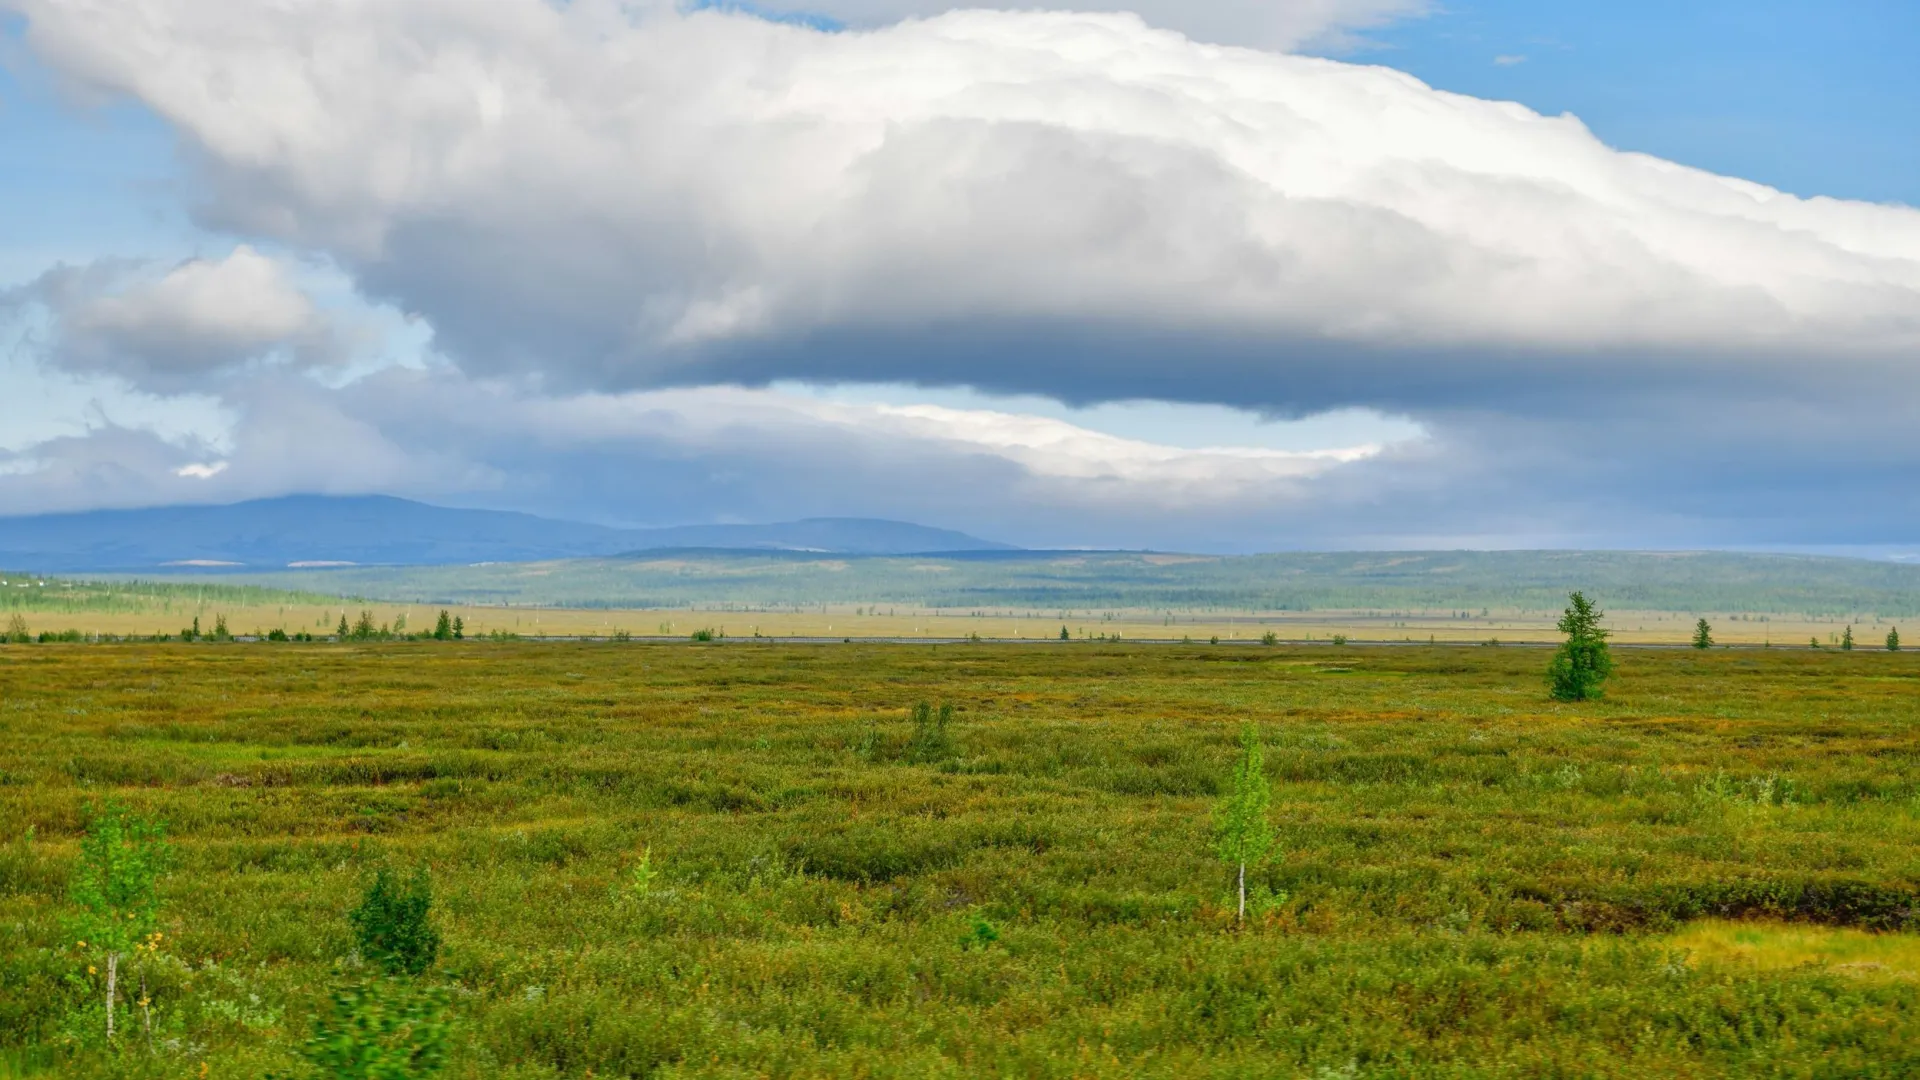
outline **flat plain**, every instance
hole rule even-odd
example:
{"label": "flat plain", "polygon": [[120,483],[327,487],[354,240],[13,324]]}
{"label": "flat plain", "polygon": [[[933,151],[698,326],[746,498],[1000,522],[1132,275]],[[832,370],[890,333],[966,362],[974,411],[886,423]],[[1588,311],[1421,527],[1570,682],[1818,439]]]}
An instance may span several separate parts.
{"label": "flat plain", "polygon": [[[334,985],[357,976],[347,916],[378,866],[429,870],[444,947],[427,981],[448,988],[454,1027],[447,1076],[1902,1077],[1920,1074],[1920,658],[1909,652],[1624,650],[1606,701],[1574,706],[1547,701],[1540,650],[1474,647],[775,644],[736,640],[712,644],[506,642],[0,646],[0,1073],[143,1077],[299,1075],[297,1051]],[[178,857],[161,890],[165,946],[130,969],[149,1004],[111,1049],[98,1036],[99,960],[67,933],[68,887],[88,806],[113,801],[168,824]],[[1231,872],[1210,854],[1209,814],[1248,723],[1264,745],[1280,847],[1253,875],[1256,914],[1240,925],[1230,903]],[[920,700],[957,709],[946,741],[916,742],[910,711]]]}

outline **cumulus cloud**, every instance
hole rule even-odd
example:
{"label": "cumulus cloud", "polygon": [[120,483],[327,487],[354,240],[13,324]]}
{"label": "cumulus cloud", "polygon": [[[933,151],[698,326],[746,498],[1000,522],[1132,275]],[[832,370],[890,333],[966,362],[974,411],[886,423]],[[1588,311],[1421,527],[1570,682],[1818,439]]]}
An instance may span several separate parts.
{"label": "cumulus cloud", "polygon": [[[1071,4],[998,0],[962,5],[945,0],[780,0],[755,7],[774,13],[824,16],[857,27],[880,26],[906,18],[939,15],[961,6],[1009,10],[1055,10],[1065,7],[1088,11],[1137,13],[1151,24],[1179,31],[1195,40],[1285,51],[1308,45],[1344,46],[1352,44],[1354,33],[1430,12],[1431,0],[1124,0],[1084,0]],[[723,8],[733,5],[714,3],[703,6]]]}
{"label": "cumulus cloud", "polygon": [[[0,0],[24,16],[33,52],[80,87],[141,100],[182,136],[203,224],[330,260],[366,295],[423,318],[453,370],[387,373],[334,390],[246,364],[247,349],[177,350],[157,314],[192,304],[69,305],[58,321],[110,357],[162,342],[147,359],[93,364],[153,381],[190,356],[227,356],[224,402],[242,418],[222,448],[146,443],[118,428],[0,461],[0,506],[43,507],[87,483],[105,500],[379,489],[634,521],[850,513],[919,518],[1033,542],[1225,547],[1418,542],[1762,542],[1906,539],[1920,523],[1904,479],[1920,462],[1897,446],[1861,446],[1861,433],[1903,431],[1920,405],[1920,210],[1789,194],[1605,146],[1575,119],[1440,92],[1388,69],[1200,43],[1152,22],[1242,42],[1186,21],[1231,8],[1202,3],[1133,14],[972,11],[882,25],[919,4],[853,0],[825,11],[871,29],[835,34],[734,14],[610,0]],[[1218,403],[1285,415],[1362,405],[1416,418],[1426,440],[1313,455],[1181,450],[1115,439],[1040,418],[912,406],[848,407],[741,388],[785,379],[962,385],[1083,402],[1147,399]],[[1364,25],[1417,5],[1358,3],[1259,10],[1334,13],[1268,31],[1267,45]],[[259,304],[228,340],[260,342],[290,309]]]}
{"label": "cumulus cloud", "polygon": [[54,365],[69,372],[116,376],[141,389],[176,392],[198,388],[209,378],[273,357],[298,366],[317,366],[340,358],[340,344],[332,327],[278,261],[242,244],[222,259],[193,259],[163,270],[142,262],[109,259],[78,267],[58,266],[29,284],[0,295],[0,307],[43,306],[51,315],[56,338],[44,352]]}
{"label": "cumulus cloud", "polygon": [[1198,44],[1129,15],[961,12],[860,33],[826,33],[739,15],[576,1],[338,0],[266,5],[239,0],[3,0],[27,15],[31,46],[73,79],[142,99],[185,135],[207,182],[204,220],[332,255],[369,292],[429,320],[445,353],[476,374],[535,374],[557,387],[601,389],[789,377],[964,383],[1088,400],[1118,396],[1182,397],[1288,410],[1533,393],[1616,362],[1638,382],[1697,378],[1706,369],[1803,380],[1811,356],[1906,370],[1920,336],[1920,211],[1789,195],[1604,146],[1576,120],[1435,91],[1393,70]]}

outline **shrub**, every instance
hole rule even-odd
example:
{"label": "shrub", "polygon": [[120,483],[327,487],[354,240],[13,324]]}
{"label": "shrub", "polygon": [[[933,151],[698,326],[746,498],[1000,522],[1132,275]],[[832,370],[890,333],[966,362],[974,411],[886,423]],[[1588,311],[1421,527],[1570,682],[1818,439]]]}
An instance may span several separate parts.
{"label": "shrub", "polygon": [[403,886],[386,868],[379,869],[360,906],[348,914],[363,958],[393,975],[419,975],[431,967],[436,958],[441,938],[431,919],[431,890],[425,868],[418,869]]}
{"label": "shrub", "polygon": [[441,988],[416,988],[394,980],[377,980],[366,983],[345,985],[333,991],[329,1010],[316,1017],[313,1032],[299,1051],[313,1075],[331,1080],[413,1080],[437,1074],[445,1064],[449,1026],[447,993]]}
{"label": "shrub", "polygon": [[1573,702],[1597,699],[1601,696],[1603,684],[1612,672],[1612,660],[1606,640],[1610,633],[1599,625],[1603,613],[1579,591],[1570,595],[1570,603],[1557,627],[1568,639],[1557,649],[1549,668],[1551,694],[1555,700]]}
{"label": "shrub", "polygon": [[271,642],[287,642],[291,640],[288,634],[284,629],[277,628],[267,634],[267,640]]}
{"label": "shrub", "polygon": [[0,641],[11,644],[26,644],[32,641],[28,626],[23,615],[16,613],[9,618],[4,635],[0,637]]}
{"label": "shrub", "polygon": [[1336,646],[1345,646],[1348,642],[1348,637],[1344,634],[1332,634],[1331,643]]}
{"label": "shrub", "polygon": [[956,750],[950,727],[954,714],[954,707],[949,703],[944,703],[936,710],[927,702],[923,701],[916,704],[913,711],[914,730],[907,750],[907,760],[914,763],[931,763],[940,761],[952,756]]}
{"label": "shrub", "polygon": [[1264,633],[1261,640],[1263,645],[1270,646],[1274,646],[1278,644],[1278,635],[1274,632],[1271,631]]}
{"label": "shrub", "polygon": [[711,642],[715,640],[716,634],[714,630],[706,628],[702,628],[693,632],[690,639],[695,642]]}

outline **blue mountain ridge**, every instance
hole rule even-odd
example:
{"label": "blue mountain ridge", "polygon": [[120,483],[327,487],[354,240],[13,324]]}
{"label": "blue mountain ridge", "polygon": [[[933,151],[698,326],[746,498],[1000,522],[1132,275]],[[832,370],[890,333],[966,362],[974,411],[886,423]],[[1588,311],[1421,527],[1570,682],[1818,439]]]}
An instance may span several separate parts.
{"label": "blue mountain ridge", "polygon": [[646,529],[623,529],[501,511],[445,508],[394,497],[300,495],[222,505],[197,505],[0,518],[0,567],[48,572],[123,572],[192,567],[265,569],[301,565],[445,565],[612,556],[663,549],[799,551],[875,555],[1018,550],[959,532],[879,519],[827,518],[757,525],[696,525]]}

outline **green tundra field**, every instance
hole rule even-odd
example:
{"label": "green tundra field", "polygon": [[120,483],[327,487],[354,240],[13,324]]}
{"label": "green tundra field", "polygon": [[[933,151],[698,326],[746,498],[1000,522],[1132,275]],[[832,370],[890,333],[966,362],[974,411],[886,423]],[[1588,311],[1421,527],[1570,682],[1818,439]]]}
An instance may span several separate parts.
{"label": "green tundra field", "polygon": [[[1569,706],[1548,701],[1544,651],[1524,648],[479,643],[0,646],[0,1075],[155,1078],[372,1075],[317,1071],[309,1044],[341,986],[418,1005],[390,1035],[443,1030],[449,1077],[1914,1077],[1920,1070],[1920,657],[1908,652],[1622,650],[1605,700]],[[167,826],[174,860],[158,886],[157,938],[120,966],[119,1034],[106,1043],[100,943],[80,944],[73,884],[88,816],[114,803]],[[428,874],[441,946],[429,970],[388,982],[372,979],[349,920],[379,868]],[[1233,870],[1214,856],[1211,815],[1250,724],[1262,745],[1279,845],[1251,874],[1253,912],[1236,919]],[[921,701],[956,710],[946,729],[911,719]]]}

